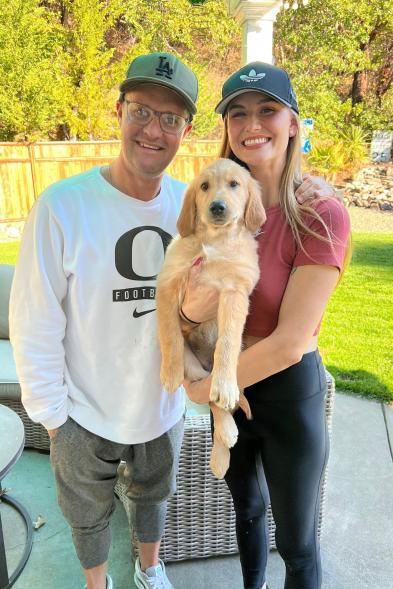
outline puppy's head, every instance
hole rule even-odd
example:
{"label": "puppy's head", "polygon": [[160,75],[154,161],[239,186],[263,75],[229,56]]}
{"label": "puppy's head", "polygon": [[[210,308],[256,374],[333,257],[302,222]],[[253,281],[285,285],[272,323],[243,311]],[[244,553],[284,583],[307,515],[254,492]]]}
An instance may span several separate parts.
{"label": "puppy's head", "polygon": [[227,227],[237,224],[243,225],[253,233],[265,222],[266,217],[262,203],[260,186],[251,176],[247,170],[238,164],[228,159],[220,159],[206,167],[192,183],[186,192],[181,213],[178,220],[177,227],[181,236],[186,237],[194,232],[198,223],[208,227]]}

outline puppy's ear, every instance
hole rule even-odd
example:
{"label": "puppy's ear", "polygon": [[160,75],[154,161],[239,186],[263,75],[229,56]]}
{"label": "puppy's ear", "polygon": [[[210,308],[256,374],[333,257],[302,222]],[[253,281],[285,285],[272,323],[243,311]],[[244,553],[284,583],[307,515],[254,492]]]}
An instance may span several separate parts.
{"label": "puppy's ear", "polygon": [[265,210],[262,203],[262,190],[258,182],[250,176],[248,183],[248,199],[245,211],[245,227],[254,234],[266,220]]}
{"label": "puppy's ear", "polygon": [[196,221],[196,206],[195,202],[196,196],[196,184],[194,180],[189,186],[185,194],[182,207],[177,223],[177,228],[179,233],[181,237],[186,237],[193,233],[195,229]]}

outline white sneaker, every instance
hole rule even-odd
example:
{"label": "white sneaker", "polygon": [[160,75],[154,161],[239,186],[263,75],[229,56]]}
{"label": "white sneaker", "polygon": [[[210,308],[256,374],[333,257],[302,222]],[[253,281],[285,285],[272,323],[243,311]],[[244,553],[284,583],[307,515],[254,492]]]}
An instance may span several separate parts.
{"label": "white sneaker", "polygon": [[[113,583],[111,578],[108,574],[106,577],[106,589],[113,589]],[[86,586],[85,584],[84,589],[87,589],[87,585]]]}
{"label": "white sneaker", "polygon": [[166,575],[164,563],[160,559],[158,565],[149,567],[143,572],[140,566],[139,556],[135,562],[135,569],[134,580],[135,584],[138,589],[174,589]]}

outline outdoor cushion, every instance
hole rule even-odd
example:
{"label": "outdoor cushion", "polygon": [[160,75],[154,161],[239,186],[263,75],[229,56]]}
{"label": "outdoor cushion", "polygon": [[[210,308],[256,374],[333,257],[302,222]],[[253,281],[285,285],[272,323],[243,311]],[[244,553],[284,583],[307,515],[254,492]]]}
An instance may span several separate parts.
{"label": "outdoor cushion", "polygon": [[0,382],[3,383],[18,383],[18,378],[16,373],[15,360],[14,362],[13,352],[11,344],[9,340],[0,340],[0,355],[1,359]]}
{"label": "outdoor cushion", "polygon": [[11,344],[9,340],[4,339],[0,339],[0,403],[5,405],[17,413],[22,420],[25,431],[25,447],[31,447],[40,450],[49,451],[49,438],[46,430],[41,424],[31,421],[24,408],[21,401],[21,390],[18,382],[13,355]]}
{"label": "outdoor cushion", "polygon": [[2,340],[0,342],[0,356],[1,360],[0,381],[0,399],[5,397],[11,399],[20,400],[21,396],[20,386],[18,382],[11,344],[9,340]]}
{"label": "outdoor cushion", "polygon": [[9,324],[8,320],[9,308],[9,301],[11,286],[12,281],[14,272],[14,266],[6,264],[0,264],[0,339],[9,339]]}

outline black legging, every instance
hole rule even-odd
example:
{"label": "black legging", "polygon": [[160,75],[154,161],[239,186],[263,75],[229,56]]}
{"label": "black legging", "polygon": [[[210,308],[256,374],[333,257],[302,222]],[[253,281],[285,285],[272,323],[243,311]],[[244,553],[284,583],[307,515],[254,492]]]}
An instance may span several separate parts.
{"label": "black legging", "polygon": [[269,494],[276,527],[276,546],[285,563],[286,569],[285,589],[321,589],[320,553],[317,532],[321,483],[328,455],[328,440],[325,417],[325,407],[326,377],[318,351],[303,355],[301,362],[254,385],[245,390],[253,415],[253,421],[247,421],[242,411],[236,411],[235,417],[239,430],[239,440],[231,452],[230,467],[225,478],[233,498],[236,515],[236,529],[245,589],[259,589],[264,585],[269,544],[266,513],[269,503]]}

